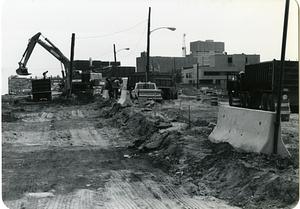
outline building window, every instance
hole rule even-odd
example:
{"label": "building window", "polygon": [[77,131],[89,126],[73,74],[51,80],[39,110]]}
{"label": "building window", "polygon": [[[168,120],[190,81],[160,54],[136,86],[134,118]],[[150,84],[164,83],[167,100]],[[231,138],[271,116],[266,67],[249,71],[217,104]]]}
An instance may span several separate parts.
{"label": "building window", "polygon": [[186,78],[192,78],[192,73],[186,73]]}
{"label": "building window", "polygon": [[228,57],[228,63],[231,64],[232,64],[232,57]]}
{"label": "building window", "polygon": [[204,79],[200,80],[200,83],[203,84],[212,84],[213,82],[213,80],[211,79]]}
{"label": "building window", "polygon": [[221,72],[212,71],[210,72],[206,71],[205,73],[204,71],[204,76],[214,76],[221,75]]}
{"label": "building window", "polygon": [[248,59],[249,58],[245,57],[245,63],[248,63]]}

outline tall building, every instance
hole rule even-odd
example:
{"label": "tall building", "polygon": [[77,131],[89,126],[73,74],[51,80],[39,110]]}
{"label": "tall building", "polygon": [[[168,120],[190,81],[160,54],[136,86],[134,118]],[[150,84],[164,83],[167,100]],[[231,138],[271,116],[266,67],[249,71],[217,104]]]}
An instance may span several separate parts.
{"label": "tall building", "polygon": [[198,41],[190,42],[190,48],[191,56],[192,56],[197,58],[197,62],[202,66],[209,66],[210,62],[210,56],[218,54],[223,54],[225,49],[225,43],[223,42],[214,42],[213,40],[199,41],[201,40]]}
{"label": "tall building", "polygon": [[[209,65],[202,65],[198,64],[198,68],[199,82],[201,84],[213,84],[223,86],[221,87],[226,88],[227,74],[236,73],[240,72],[245,70],[245,66],[249,64],[255,64],[260,62],[260,55],[252,54],[253,55],[241,54],[216,54],[209,57]],[[182,82],[186,84],[197,84],[197,63],[190,68],[186,68],[182,70]]]}
{"label": "tall building", "polygon": [[[155,56],[151,56],[149,60],[150,62],[150,67],[149,71],[152,72],[174,73],[175,73],[182,70],[182,68],[187,67],[192,67],[194,63],[195,64],[197,63],[197,59],[191,56],[181,57],[169,57]],[[146,56],[146,52],[141,52],[141,57],[137,57],[136,60],[137,72],[145,72],[146,70],[146,63],[147,65]]]}

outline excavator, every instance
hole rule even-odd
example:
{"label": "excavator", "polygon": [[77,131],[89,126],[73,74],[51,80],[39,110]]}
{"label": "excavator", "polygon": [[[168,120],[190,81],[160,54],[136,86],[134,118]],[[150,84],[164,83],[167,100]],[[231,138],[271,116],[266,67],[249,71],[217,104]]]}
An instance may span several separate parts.
{"label": "excavator", "polygon": [[[26,66],[36,44],[37,43],[40,45],[50,53],[61,62],[64,67],[64,71],[62,68],[63,86],[63,94],[67,94],[69,93],[71,88],[70,67],[70,61],[53,43],[48,39],[41,34],[41,32],[39,32],[29,39],[29,42],[25,51],[19,63],[19,67],[16,71],[17,74],[27,76],[25,75],[30,75]],[[40,36],[41,37],[43,37],[45,41],[41,40]]]}

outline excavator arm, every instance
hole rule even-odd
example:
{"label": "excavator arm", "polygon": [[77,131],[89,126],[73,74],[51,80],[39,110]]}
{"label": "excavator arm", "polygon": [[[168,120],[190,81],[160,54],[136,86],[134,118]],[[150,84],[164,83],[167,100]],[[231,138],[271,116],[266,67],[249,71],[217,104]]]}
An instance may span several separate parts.
{"label": "excavator arm", "polygon": [[48,39],[44,37],[45,41],[41,40],[39,37],[43,35],[39,32],[30,39],[26,49],[19,63],[19,68],[15,72],[19,75],[30,75],[26,66],[36,44],[37,43],[43,47],[45,49],[63,64],[65,71],[65,73],[62,69],[62,74],[63,78],[65,81],[65,87],[67,91],[69,89],[71,84],[70,85],[69,79],[70,81],[69,74],[69,70],[70,62],[68,58]]}
{"label": "excavator arm", "polygon": [[26,65],[29,59],[38,40],[41,34],[40,32],[39,32],[30,39],[28,43],[27,47],[19,63],[19,67],[16,71],[18,75],[30,75],[30,73],[28,73],[28,68],[27,70]]}
{"label": "excavator arm", "polygon": [[18,75],[30,75],[26,66],[29,59],[31,55],[36,44],[37,43],[40,45],[50,53],[61,62],[64,66],[66,72],[64,73],[68,74],[68,70],[70,61],[49,39],[45,38],[46,43],[40,39],[41,38],[39,37],[43,35],[39,32],[30,39],[26,49],[19,63],[19,67],[16,71]]}

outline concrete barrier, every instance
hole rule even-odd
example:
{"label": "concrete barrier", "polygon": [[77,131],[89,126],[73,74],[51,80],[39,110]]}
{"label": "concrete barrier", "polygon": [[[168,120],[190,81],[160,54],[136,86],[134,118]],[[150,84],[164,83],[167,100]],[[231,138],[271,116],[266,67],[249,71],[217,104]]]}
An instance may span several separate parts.
{"label": "concrete barrier", "polygon": [[103,90],[102,98],[103,97],[105,99],[109,99],[109,94],[108,90]]}
{"label": "concrete barrier", "polygon": [[130,97],[130,94],[128,90],[126,90],[122,89],[121,94],[121,96],[119,100],[118,101],[119,104],[121,104],[121,106],[131,106],[132,104]]}
{"label": "concrete barrier", "polygon": [[[233,147],[247,151],[251,152],[255,152],[269,154],[273,153],[274,124],[276,116],[274,112],[265,111],[234,107],[225,105],[220,105],[219,108],[218,119],[217,124],[213,131],[209,136],[209,139],[214,142],[226,142],[230,143]],[[280,131],[277,148],[277,152],[280,156],[289,158],[290,154],[283,143],[281,139],[281,128]]]}

